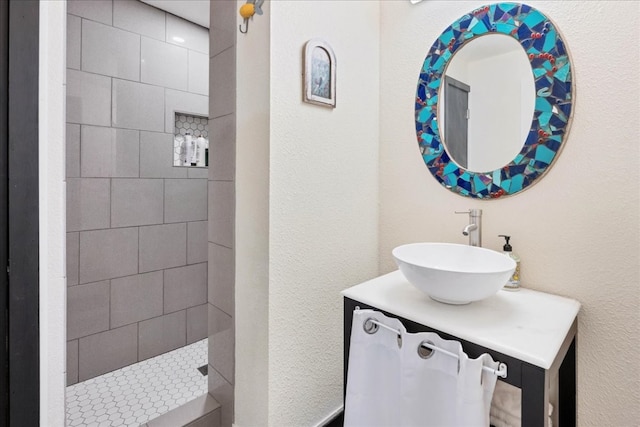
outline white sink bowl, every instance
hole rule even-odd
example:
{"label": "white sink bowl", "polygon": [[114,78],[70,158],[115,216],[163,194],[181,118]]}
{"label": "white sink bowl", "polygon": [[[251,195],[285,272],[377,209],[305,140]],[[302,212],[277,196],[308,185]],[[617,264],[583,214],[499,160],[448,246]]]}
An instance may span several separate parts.
{"label": "white sink bowl", "polygon": [[397,247],[391,252],[401,272],[410,283],[437,301],[450,304],[465,304],[484,299],[493,295],[505,285],[515,270],[516,264],[514,260],[502,253],[483,248],[457,244],[441,243],[415,243]]}

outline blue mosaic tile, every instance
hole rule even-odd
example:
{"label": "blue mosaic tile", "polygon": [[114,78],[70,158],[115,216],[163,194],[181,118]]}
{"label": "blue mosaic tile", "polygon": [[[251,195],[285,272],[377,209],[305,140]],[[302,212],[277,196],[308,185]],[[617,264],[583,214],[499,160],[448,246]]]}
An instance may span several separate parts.
{"label": "blue mosaic tile", "polygon": [[[572,110],[572,100],[573,86],[571,65],[565,44],[555,26],[543,13],[528,5],[517,3],[498,3],[481,7],[461,17],[450,26],[445,29],[432,45],[424,61],[417,86],[415,106],[416,134],[423,159],[430,172],[443,186],[463,196],[483,199],[503,197],[524,190],[542,176],[555,160],[565,141]],[[527,137],[520,152],[509,164],[498,170],[480,173],[465,170],[450,159],[441,140],[437,123],[438,96],[445,69],[457,50],[476,37],[488,33],[496,33],[508,35],[518,41],[528,56],[535,82],[536,98],[532,123]]]}

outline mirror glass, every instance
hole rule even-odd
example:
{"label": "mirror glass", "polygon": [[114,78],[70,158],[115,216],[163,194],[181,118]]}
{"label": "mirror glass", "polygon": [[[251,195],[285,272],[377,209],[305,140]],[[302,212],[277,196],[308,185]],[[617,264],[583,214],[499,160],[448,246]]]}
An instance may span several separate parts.
{"label": "mirror glass", "polygon": [[[546,174],[565,145],[573,106],[573,72],[566,44],[556,26],[540,11],[523,3],[497,3],[480,7],[462,16],[446,28],[434,41],[421,67],[415,97],[415,129],[421,156],[431,175],[445,188],[462,196],[488,200],[516,194],[530,187]],[[466,139],[466,146],[458,147],[458,139]],[[461,91],[467,95],[459,96]]]}
{"label": "mirror glass", "polygon": [[535,84],[528,57],[520,44],[512,37],[496,33],[473,39],[456,52],[448,64],[439,94],[438,115],[440,134],[449,155],[458,165],[470,171],[481,172],[491,171],[507,164],[519,153],[527,137],[533,116],[535,101]]}

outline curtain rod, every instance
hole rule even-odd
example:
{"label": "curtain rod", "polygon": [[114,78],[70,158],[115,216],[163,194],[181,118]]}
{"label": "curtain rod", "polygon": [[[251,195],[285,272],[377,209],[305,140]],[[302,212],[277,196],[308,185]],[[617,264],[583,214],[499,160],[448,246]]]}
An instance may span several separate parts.
{"label": "curtain rod", "polygon": [[[376,333],[379,327],[392,331],[401,337],[402,335],[401,331],[393,328],[373,318],[368,318],[363,324],[363,328],[368,334],[372,334]],[[507,378],[507,365],[499,361],[498,369],[494,369],[483,365],[483,371],[496,375],[502,378]],[[454,358],[459,359],[458,355],[436,346],[436,345],[429,341],[423,341],[419,346],[434,351],[439,352]],[[425,358],[430,357],[430,355],[426,355]]]}

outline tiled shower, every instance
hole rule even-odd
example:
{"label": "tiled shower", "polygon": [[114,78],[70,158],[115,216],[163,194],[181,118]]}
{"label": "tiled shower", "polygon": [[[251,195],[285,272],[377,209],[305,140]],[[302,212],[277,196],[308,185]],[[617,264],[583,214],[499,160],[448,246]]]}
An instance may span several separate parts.
{"label": "tiled shower", "polygon": [[208,94],[209,36],[207,29],[135,0],[74,0],[67,3],[67,271],[68,281],[67,314],[67,384],[75,384],[207,338],[207,168],[173,167],[173,137],[176,113],[208,117]]}

